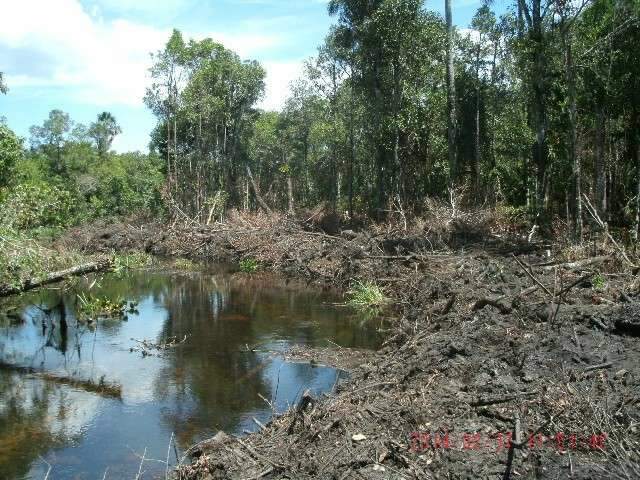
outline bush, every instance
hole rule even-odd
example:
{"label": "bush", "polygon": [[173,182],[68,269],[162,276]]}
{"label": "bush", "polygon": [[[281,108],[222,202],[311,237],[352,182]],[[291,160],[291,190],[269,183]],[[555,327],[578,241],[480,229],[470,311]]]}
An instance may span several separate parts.
{"label": "bush", "polygon": [[70,267],[82,261],[81,257],[73,252],[49,250],[24,234],[7,228],[0,227],[0,283],[16,287],[26,280],[35,277],[39,277],[48,272]]}
{"label": "bush", "polygon": [[40,182],[28,184],[22,184],[10,190],[6,191],[0,209],[0,222],[7,227],[22,230],[31,229],[39,227],[63,227],[72,224],[72,214],[75,202],[70,192],[55,186]]}
{"label": "bush", "polygon": [[22,140],[4,124],[0,120],[0,186],[7,184],[9,175],[13,167],[23,156]]}

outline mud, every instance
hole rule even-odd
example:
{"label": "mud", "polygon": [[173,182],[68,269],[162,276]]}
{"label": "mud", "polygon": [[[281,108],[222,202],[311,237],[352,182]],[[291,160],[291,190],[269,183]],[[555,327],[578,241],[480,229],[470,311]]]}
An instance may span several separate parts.
{"label": "mud", "polygon": [[638,322],[640,315],[640,284],[617,256],[597,249],[591,253],[608,256],[596,266],[566,266],[566,252],[558,247],[526,243],[526,234],[508,235],[495,224],[466,229],[459,222],[446,228],[365,225],[356,231],[345,228],[329,234],[308,223],[277,217],[237,217],[226,224],[209,227],[118,224],[70,233],[65,240],[89,251],[142,250],[157,254],[234,261],[244,258],[257,259],[264,268],[331,287],[347,288],[354,279],[372,280],[383,286],[394,306],[384,314],[391,320],[384,346],[376,353],[357,356],[337,349],[324,352],[290,352],[291,358],[337,364],[350,370],[350,377],[329,400],[305,398],[298,407],[270,422],[263,430],[240,440],[223,434],[193,449],[175,475],[182,479],[292,478],[365,479],[418,478],[482,479],[513,478],[640,478],[640,400]]}

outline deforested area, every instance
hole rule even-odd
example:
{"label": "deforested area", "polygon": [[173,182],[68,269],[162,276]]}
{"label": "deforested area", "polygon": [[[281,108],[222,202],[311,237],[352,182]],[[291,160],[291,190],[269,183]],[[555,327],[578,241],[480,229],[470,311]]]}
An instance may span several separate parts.
{"label": "deforested area", "polygon": [[0,314],[0,479],[391,479],[640,478],[640,252],[640,121],[639,76],[640,6],[636,0],[462,2],[437,4],[416,0],[300,2],[174,2],[163,6],[137,2],[58,0],[45,3],[13,2],[0,8]]}

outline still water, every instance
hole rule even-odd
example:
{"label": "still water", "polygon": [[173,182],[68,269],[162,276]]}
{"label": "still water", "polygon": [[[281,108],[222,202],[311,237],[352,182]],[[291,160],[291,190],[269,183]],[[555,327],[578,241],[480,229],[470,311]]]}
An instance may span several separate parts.
{"label": "still water", "polygon": [[[359,319],[343,307],[336,306],[337,296],[270,277],[242,275],[218,270],[202,272],[148,271],[83,280],[67,291],[45,290],[23,297],[15,319],[0,319],[0,479],[43,479],[49,470],[48,479],[103,479],[135,478],[144,453],[143,478],[164,478],[167,451],[172,466],[187,448],[221,430],[236,434],[258,429],[254,418],[265,423],[271,415],[270,402],[280,412],[295,402],[307,388],[317,395],[330,391],[343,373],[331,368],[286,362],[269,352],[297,344],[328,347],[332,342],[345,347],[376,348],[380,342],[374,325]],[[91,294],[138,302],[137,313],[128,314],[127,320],[101,320],[96,327],[76,323],[77,295],[90,289]],[[138,341],[164,342],[174,336],[181,340],[187,335],[186,342],[154,356],[142,356]],[[60,328],[61,318],[66,319],[67,329]]]}

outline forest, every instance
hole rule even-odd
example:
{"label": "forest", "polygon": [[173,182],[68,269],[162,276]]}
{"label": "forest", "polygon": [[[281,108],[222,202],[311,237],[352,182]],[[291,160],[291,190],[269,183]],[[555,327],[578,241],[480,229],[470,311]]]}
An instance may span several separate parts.
{"label": "forest", "polygon": [[380,220],[387,212],[400,210],[420,214],[429,198],[461,197],[468,205],[502,206],[545,227],[557,219],[570,228],[576,242],[581,240],[585,217],[583,194],[589,197],[604,220],[638,234],[640,175],[640,120],[637,0],[603,0],[576,2],[520,0],[498,17],[489,2],[478,9],[468,30],[453,27],[450,14],[444,19],[426,9],[420,0],[332,1],[328,6],[335,23],[316,56],[307,60],[303,76],[290,86],[290,93],[281,111],[262,111],[256,107],[264,91],[265,71],[257,61],[246,61],[211,38],[195,42],[174,31],[163,50],[156,52],[145,102],[158,119],[150,138],[150,154],[116,154],[110,151],[111,140],[121,131],[110,113],[102,112],[90,126],[78,124],[58,109],[30,130],[30,139],[19,139],[3,124],[1,132],[0,184],[2,188],[3,224],[23,228],[67,226],[106,215],[126,215],[143,209],[161,215],[184,216],[206,223],[234,208],[291,211],[324,203],[343,217],[365,214]]}

